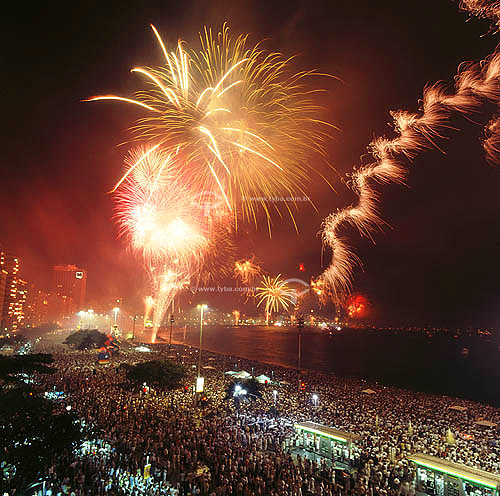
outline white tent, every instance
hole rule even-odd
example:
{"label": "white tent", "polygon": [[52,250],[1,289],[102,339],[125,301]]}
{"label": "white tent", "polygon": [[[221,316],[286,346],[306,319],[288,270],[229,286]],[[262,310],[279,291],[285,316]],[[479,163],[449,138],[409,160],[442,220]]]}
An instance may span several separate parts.
{"label": "white tent", "polygon": [[361,391],[363,392],[361,393],[370,394],[368,395],[376,394],[376,391],[375,391],[371,389],[366,389]]}
{"label": "white tent", "polygon": [[478,420],[474,422],[474,423],[481,426],[490,427],[495,427],[498,425],[495,423],[490,421],[484,420]]}
{"label": "white tent", "polygon": [[265,375],[263,374],[258,376],[257,375],[256,379],[258,382],[262,384],[269,383],[271,382],[271,379]]}
{"label": "white tent", "polygon": [[234,376],[239,373],[235,371],[228,371],[224,373],[227,375]]}
{"label": "white tent", "polygon": [[243,370],[243,371],[238,372],[232,376],[235,378],[242,379],[247,379],[251,377],[252,377],[251,374]]}
{"label": "white tent", "polygon": [[467,409],[468,408],[457,405],[452,405],[454,406],[450,406],[449,409],[457,411],[462,411],[460,412],[467,411]]}
{"label": "white tent", "polygon": [[142,352],[151,352],[151,349],[145,346],[139,346],[135,348],[135,351]]}

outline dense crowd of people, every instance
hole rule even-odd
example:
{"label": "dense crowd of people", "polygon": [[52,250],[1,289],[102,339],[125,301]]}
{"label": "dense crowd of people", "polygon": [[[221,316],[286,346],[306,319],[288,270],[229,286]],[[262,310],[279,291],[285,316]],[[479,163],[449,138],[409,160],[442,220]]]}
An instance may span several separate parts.
{"label": "dense crowd of people", "polygon": [[[123,350],[106,365],[97,365],[95,352],[73,352],[60,347],[46,350],[55,355],[58,373],[38,378],[46,389],[64,391],[64,402],[72,407],[83,421],[96,427],[97,436],[68,458],[55,460],[48,472],[45,489],[47,495],[95,496],[114,495],[173,495],[247,496],[252,495],[289,496],[346,496],[350,495],[395,496],[415,494],[415,470],[405,457],[418,451],[499,474],[500,453],[496,428],[487,428],[474,423],[479,419],[500,422],[500,410],[489,406],[452,398],[413,392],[315,372],[303,372],[301,378],[305,388],[299,388],[297,371],[208,353],[203,354],[205,388],[208,404],[203,408],[196,408],[191,388],[182,387],[174,391],[136,390],[128,385],[119,364],[165,357],[166,349],[141,354],[133,349]],[[343,464],[313,456],[298,448],[293,423],[310,420],[360,435],[361,439],[350,461],[351,471]],[[230,378],[225,371],[237,368],[272,377],[272,383],[263,385],[263,398],[239,403],[225,397]],[[184,385],[192,386],[196,376],[197,350],[177,345],[174,359],[189,369]],[[370,394],[362,392],[369,387],[375,392]]]}

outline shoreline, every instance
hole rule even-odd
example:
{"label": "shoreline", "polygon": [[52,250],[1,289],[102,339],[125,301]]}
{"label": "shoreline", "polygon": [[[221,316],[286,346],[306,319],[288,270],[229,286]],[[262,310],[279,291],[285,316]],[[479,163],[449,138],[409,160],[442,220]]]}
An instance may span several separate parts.
{"label": "shoreline", "polygon": [[[290,370],[297,370],[297,367],[277,362],[273,362],[259,359],[251,358],[244,356],[229,354],[203,347],[202,352],[207,352],[226,357],[233,357],[240,360],[246,360],[250,362],[272,366],[281,367]],[[301,372],[315,373],[324,375],[337,377],[341,377],[333,372],[327,372],[319,370],[314,369],[310,369],[302,367]],[[172,339],[172,345],[178,345],[186,347],[193,348],[198,350],[200,346],[192,345],[176,340]],[[166,341],[165,343],[148,343],[151,344],[159,344],[168,346],[170,344]],[[368,380],[361,378],[357,379],[366,381]],[[349,377],[342,377],[344,378],[349,379]]]}
{"label": "shoreline", "polygon": [[[312,369],[302,368],[300,372],[315,374],[319,374],[327,378],[335,378],[344,381],[356,381],[364,383],[364,387],[377,389],[377,394],[383,393],[384,389],[389,388],[393,390],[398,390],[418,395],[423,395],[431,397],[446,398],[454,401],[458,404],[467,403],[472,403],[487,407],[500,408],[487,402],[482,402],[472,399],[459,397],[442,393],[428,392],[378,381],[374,381],[361,377],[339,375],[335,373]],[[231,357],[241,360],[245,360],[252,363],[283,368],[287,370],[297,371],[296,367],[284,364],[240,356],[227,354],[213,349],[203,348],[202,353],[206,352],[226,358]],[[187,344],[172,338],[172,346],[182,346],[185,348],[192,348],[197,350],[199,346]],[[166,341],[163,343],[146,343],[149,344],[158,344],[168,347],[169,343]],[[223,369],[223,374],[227,371]]]}
{"label": "shoreline", "polygon": [[[469,403],[480,405],[484,407],[500,408],[500,406],[492,401],[481,401],[475,398],[461,396],[444,392],[426,391],[421,388],[387,382],[381,380],[369,379],[365,377],[353,375],[343,375],[333,372],[307,368],[301,368],[302,373],[322,375],[326,380],[339,379],[343,381],[355,381],[362,382],[366,388],[376,389],[378,394],[382,394],[385,388],[407,392],[418,395],[423,395],[431,397],[451,399],[458,404]],[[273,361],[252,358],[250,357],[226,353],[209,348],[203,347],[202,352],[206,352],[226,358],[231,357],[236,359],[243,360],[256,364],[260,364],[269,367],[276,366],[291,371],[297,371],[297,367]],[[176,339],[172,338],[172,345],[184,346],[186,348],[198,349],[199,346],[186,343]],[[156,344],[168,347],[169,340],[167,335],[165,341]],[[232,371],[232,367],[227,369]],[[160,336],[163,340],[164,336]]]}

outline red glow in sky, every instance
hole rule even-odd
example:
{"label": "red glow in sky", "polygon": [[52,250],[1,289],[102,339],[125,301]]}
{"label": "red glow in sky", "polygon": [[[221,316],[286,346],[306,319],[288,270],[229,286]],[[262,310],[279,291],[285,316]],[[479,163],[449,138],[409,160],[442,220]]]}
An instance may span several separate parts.
{"label": "red glow in sky", "polygon": [[368,307],[368,301],[363,295],[359,295],[354,294],[349,297],[347,301],[346,307],[349,317],[355,319],[359,319],[365,317],[367,313]]}

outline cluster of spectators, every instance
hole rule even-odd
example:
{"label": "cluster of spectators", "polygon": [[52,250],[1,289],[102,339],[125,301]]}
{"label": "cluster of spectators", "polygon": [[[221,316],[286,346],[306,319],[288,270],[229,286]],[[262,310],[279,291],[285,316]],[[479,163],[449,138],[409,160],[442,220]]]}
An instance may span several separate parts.
{"label": "cluster of spectators", "polygon": [[[184,364],[188,371],[182,387],[172,391],[134,389],[127,383],[119,364],[165,358],[166,350],[159,346],[150,354],[124,349],[106,365],[97,365],[95,352],[74,352],[61,348],[45,350],[54,353],[58,373],[38,378],[46,389],[65,391],[64,403],[72,407],[83,421],[94,426],[99,434],[67,458],[55,460],[47,475],[46,494],[79,496],[130,495],[178,495],[243,496],[258,495],[285,496],[415,495],[415,468],[405,457],[416,452],[425,453],[499,474],[500,452],[496,428],[488,428],[475,423],[479,418],[500,423],[500,410],[489,406],[453,398],[407,391],[316,372],[302,372],[299,378],[297,371],[209,353],[203,355],[206,403],[203,408],[196,407],[191,387],[196,379],[197,350],[175,345],[175,361]],[[313,421],[362,436],[351,460],[322,459],[297,448],[297,437],[292,425],[301,421]],[[234,369],[252,371],[254,375],[264,374],[272,380],[262,386],[262,398],[236,403],[225,393],[231,377],[224,373]]]}

